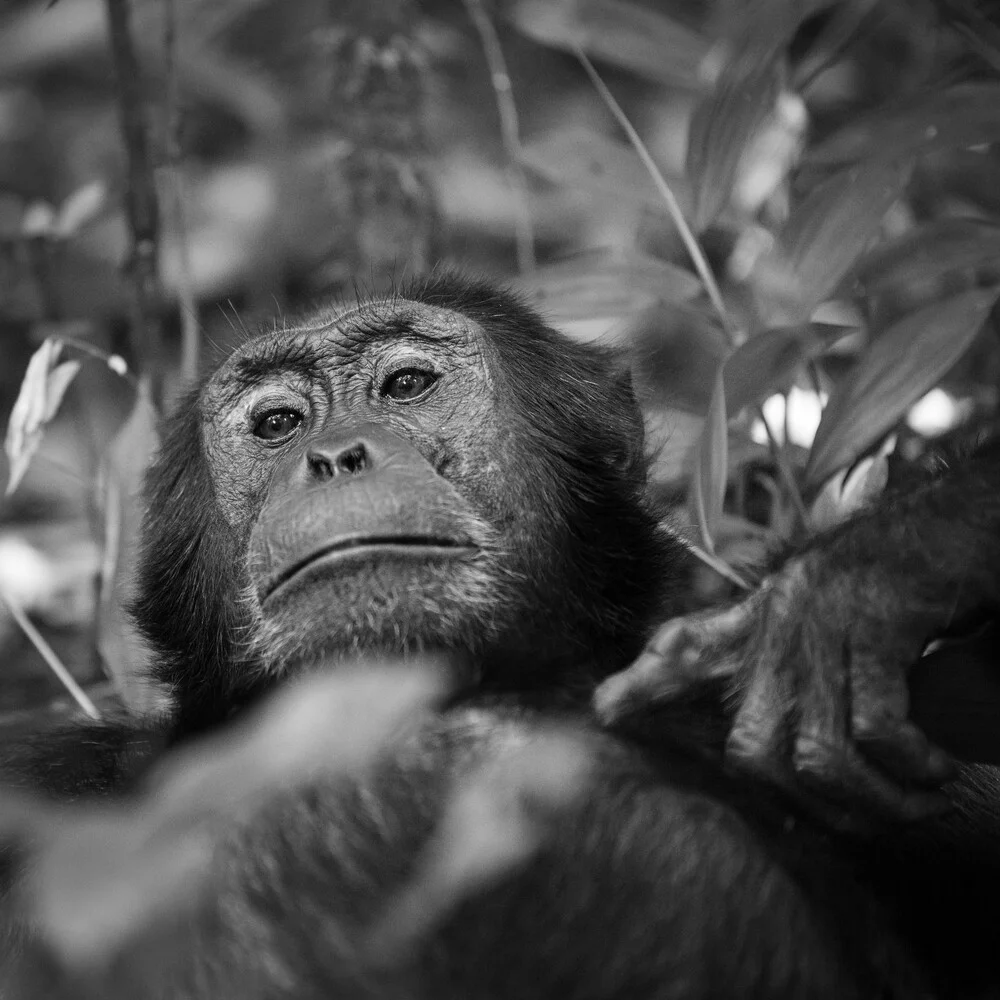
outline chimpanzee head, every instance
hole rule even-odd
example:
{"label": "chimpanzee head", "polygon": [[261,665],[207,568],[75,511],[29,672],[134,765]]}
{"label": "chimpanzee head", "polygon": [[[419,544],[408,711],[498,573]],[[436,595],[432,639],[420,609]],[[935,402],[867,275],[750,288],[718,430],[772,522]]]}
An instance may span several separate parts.
{"label": "chimpanzee head", "polygon": [[205,725],[296,667],[355,655],[440,650],[462,654],[468,683],[521,689],[565,683],[569,670],[589,676],[616,668],[636,651],[662,598],[669,554],[647,503],[641,419],[625,375],[609,352],[563,339],[513,296],[463,278],[436,275],[396,295],[337,311],[317,312],[296,325],[261,334],[236,349],[180,406],[166,423],[161,452],[149,474],[135,617],[156,652],[156,677],[171,687],[188,726]]}

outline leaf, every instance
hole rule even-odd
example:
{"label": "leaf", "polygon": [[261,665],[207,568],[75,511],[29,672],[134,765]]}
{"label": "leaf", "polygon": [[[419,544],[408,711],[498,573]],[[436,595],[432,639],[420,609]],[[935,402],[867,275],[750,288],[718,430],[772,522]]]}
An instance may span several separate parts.
{"label": "leaf", "polygon": [[959,151],[952,150],[926,159],[920,166],[923,180],[930,191],[945,191],[993,214],[1000,214],[1000,189],[997,185],[996,179],[1000,170],[1000,159],[994,150],[986,151],[979,150]]}
{"label": "leaf", "polygon": [[97,216],[105,206],[107,199],[107,189],[102,181],[94,181],[80,187],[69,195],[61,205],[52,226],[52,233],[55,237],[64,238],[72,235]]}
{"label": "leaf", "polygon": [[[617,199],[628,199],[662,209],[662,198],[656,190],[647,172],[631,148],[585,127],[573,126],[547,133],[522,147],[521,159],[526,166],[554,183],[599,192]],[[666,178],[685,212],[691,203],[690,190],[685,180],[673,176]]]}
{"label": "leaf", "polygon": [[43,201],[36,201],[26,209],[21,219],[21,235],[25,238],[38,238],[50,236],[55,222],[55,212],[49,204]]}
{"label": "leaf", "polygon": [[[882,0],[849,0],[843,3],[829,7],[829,16],[823,17],[809,43],[807,52],[797,60],[793,72],[792,87],[797,93],[808,89],[817,76],[839,59],[842,52],[861,31],[866,20]],[[814,14],[823,6],[830,6],[819,0],[818,4],[808,3],[807,16]]]}
{"label": "leaf", "polygon": [[729,0],[712,6],[711,36],[721,38],[734,51],[730,62],[741,62],[745,65],[759,64],[770,60],[791,41],[803,21],[827,5],[826,0]]}
{"label": "leaf", "polygon": [[132,710],[139,713],[152,708],[151,699],[155,694],[146,681],[144,667],[150,658],[131,620],[124,610],[134,574],[141,517],[140,494],[144,472],[158,444],[158,414],[150,398],[148,382],[142,380],[131,413],[111,443],[104,457],[102,473],[102,509],[104,517],[104,549],[101,569],[97,632],[97,644],[106,668],[124,702]]}
{"label": "leaf", "polygon": [[20,483],[41,443],[45,427],[56,415],[66,391],[80,369],[81,363],[75,360],[59,362],[64,343],[56,338],[47,338],[31,357],[16,400],[10,415],[5,440],[5,450],[11,466],[5,495],[10,496]]}
{"label": "leaf", "polygon": [[806,472],[807,483],[817,486],[839,469],[851,462],[888,431],[914,402],[932,387],[961,357],[976,337],[1000,292],[995,288],[972,290],[924,308],[905,317],[887,330],[869,345],[832,395],[825,409],[811,450]]}
{"label": "leaf", "polygon": [[810,152],[806,162],[811,166],[832,167],[864,160],[877,163],[901,160],[937,149],[967,148],[1000,140],[1000,83],[974,83],[954,86],[938,92],[925,94],[901,107],[879,111],[855,121],[837,132]]}
{"label": "leaf", "polygon": [[727,481],[728,455],[728,436],[725,394],[721,366],[719,367],[706,420],[699,442],[692,488],[692,500],[703,544],[710,553],[714,554],[714,533],[721,519]]}
{"label": "leaf", "polygon": [[521,281],[518,287],[532,295],[534,304],[546,314],[557,320],[570,320],[604,316],[625,317],[643,311],[658,301],[675,302],[695,298],[701,290],[700,280],[689,272],[638,251],[598,249],[583,252],[565,260],[540,268],[532,279]]}
{"label": "leaf", "polygon": [[498,880],[504,874],[525,864],[542,845],[562,812],[586,790],[585,780],[591,765],[587,748],[580,739],[555,729],[535,735],[529,744],[478,768],[472,775],[459,781],[445,802],[443,813],[401,891],[388,902],[370,935],[367,950],[382,962],[400,962],[458,904]]}
{"label": "leaf", "polygon": [[776,62],[772,60],[745,68],[743,63],[732,63],[724,69],[713,91],[696,107],[691,122],[686,165],[686,174],[694,190],[693,228],[699,233],[712,223],[729,203],[740,164],[746,151],[771,117],[779,94],[779,75]]}
{"label": "leaf", "polygon": [[879,163],[869,164],[843,171],[819,186],[794,209],[780,235],[774,250],[762,257],[755,267],[754,281],[760,291],[783,324],[808,319],[814,309],[835,289],[851,266],[879,233],[885,213],[904,191],[909,175],[909,166]]}
{"label": "leaf", "polygon": [[748,405],[761,401],[784,386],[802,363],[819,354],[829,346],[850,332],[853,328],[817,323],[791,327],[774,327],[753,335],[728,356],[724,364],[723,377],[725,388],[727,414],[735,415]]}
{"label": "leaf", "polygon": [[622,335],[631,362],[634,390],[648,416],[651,405],[688,410],[703,418],[708,408],[719,365],[731,349],[717,313],[703,300],[690,304],[660,303],[628,324]]}
{"label": "leaf", "polygon": [[580,0],[574,3],[549,0],[523,0],[515,5],[510,15],[512,21],[522,33],[542,44],[571,51],[579,46],[596,58],[610,62],[657,82],[694,89],[700,85],[700,68],[711,47],[709,40],[660,12],[620,0]]}
{"label": "leaf", "polygon": [[650,481],[671,490],[680,489],[686,481],[690,483],[693,465],[692,457],[700,441],[705,424],[705,417],[686,410],[656,407],[643,410],[648,432],[648,450],[652,457],[649,472]]}
{"label": "leaf", "polygon": [[165,757],[145,780],[142,793],[128,800],[63,804],[12,792],[5,793],[0,818],[0,840],[25,839],[37,850],[24,881],[25,913],[59,959],[86,973],[111,964],[124,948],[135,944],[137,934],[166,917],[187,917],[211,877],[214,848],[226,826],[247,815],[281,791],[322,777],[333,778],[361,774],[387,745],[418,716],[447,693],[441,663],[429,658],[404,664],[362,663],[352,668],[320,672],[279,692],[253,717],[245,717],[225,731],[188,743]]}
{"label": "leaf", "polygon": [[851,468],[835,474],[824,485],[810,509],[810,525],[814,531],[825,531],[841,523],[880,496],[884,490],[888,480],[888,461],[884,448],[875,454],[868,456]]}
{"label": "leaf", "polygon": [[1000,226],[966,219],[940,219],[919,226],[891,242],[880,244],[858,261],[851,275],[863,288],[866,295],[876,294],[894,286],[920,286],[929,284],[950,273],[992,265],[1000,258]]}

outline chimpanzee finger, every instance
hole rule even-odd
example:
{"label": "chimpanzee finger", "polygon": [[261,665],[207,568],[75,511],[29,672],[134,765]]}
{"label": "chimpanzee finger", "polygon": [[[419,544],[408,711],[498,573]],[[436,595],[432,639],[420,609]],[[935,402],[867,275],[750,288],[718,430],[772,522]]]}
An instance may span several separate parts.
{"label": "chimpanzee finger", "polygon": [[690,682],[718,679],[719,675],[716,665],[727,651],[743,644],[753,629],[760,603],[756,595],[723,610],[690,615],[669,620],[656,631],[645,646],[644,653],[650,653],[667,660],[676,668],[683,672]]}
{"label": "chimpanzee finger", "polygon": [[650,704],[680,697],[699,687],[732,677],[739,667],[735,653],[750,632],[758,603],[751,598],[724,611],[672,619],[657,629],[638,658],[629,668],[605,680],[595,692],[593,702],[595,712],[602,723],[609,725]]}
{"label": "chimpanzee finger", "polygon": [[815,766],[797,772],[803,786],[815,794],[832,802],[840,801],[850,805],[846,825],[850,825],[850,813],[866,811],[889,818],[912,821],[939,814],[948,810],[952,805],[944,793],[904,788],[869,764],[855,746],[839,744],[817,751],[812,759]]}
{"label": "chimpanzee finger", "polygon": [[790,778],[786,757],[789,717],[793,704],[794,685],[781,656],[767,656],[756,657],[726,745],[726,757],[741,769],[763,777],[786,788]]}
{"label": "chimpanzee finger", "polygon": [[[800,638],[793,648],[800,652],[798,686],[799,716],[792,761],[799,781],[815,793],[836,801],[856,801],[877,813],[900,818],[917,818],[938,812],[947,806],[946,798],[904,786],[919,778],[921,784],[939,784],[926,782],[926,757],[920,758],[918,745],[905,743],[904,727],[907,704],[905,684],[896,685],[891,669],[875,662],[847,662],[843,645],[825,633],[824,619],[813,614],[804,618]],[[903,766],[884,772],[872,765],[851,741],[858,736],[859,721],[863,731],[878,732],[872,743]],[[899,745],[889,736],[904,737]],[[855,681],[860,684],[860,693],[854,690]],[[863,728],[878,723],[877,730]]]}
{"label": "chimpanzee finger", "polygon": [[909,722],[903,722],[890,732],[884,732],[877,736],[867,736],[856,734],[855,739],[861,751],[887,772],[898,778],[933,789],[953,779],[957,773],[957,767],[947,753],[930,742],[917,726]]}
{"label": "chimpanzee finger", "polygon": [[[692,647],[684,645],[683,628],[675,632],[677,646],[669,641],[665,644],[666,654],[659,653],[648,647],[629,668],[608,678],[599,685],[593,696],[593,705],[597,718],[605,725],[613,724],[630,714],[654,703],[670,700],[689,692],[695,687],[731,677],[738,667],[732,658],[724,657],[703,665],[694,660]],[[675,624],[682,625],[682,619]]]}
{"label": "chimpanzee finger", "polygon": [[909,694],[903,671],[877,662],[873,658],[855,653],[852,657],[851,674],[852,701],[851,730],[853,738],[864,755],[869,757],[890,775],[902,781],[936,787],[955,777],[955,765],[947,754],[928,740],[918,727],[908,721],[909,707]]}
{"label": "chimpanzee finger", "polygon": [[826,619],[816,614],[805,614],[799,626],[799,633],[793,645],[798,714],[793,751],[793,767],[799,776],[806,779],[814,775],[824,783],[835,783],[849,737],[850,677],[842,643],[826,623]]}

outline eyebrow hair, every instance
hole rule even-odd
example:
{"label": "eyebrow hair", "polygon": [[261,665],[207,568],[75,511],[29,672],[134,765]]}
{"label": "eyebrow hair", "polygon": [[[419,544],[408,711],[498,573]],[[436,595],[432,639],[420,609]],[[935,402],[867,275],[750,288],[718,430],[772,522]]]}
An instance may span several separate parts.
{"label": "eyebrow hair", "polygon": [[405,339],[437,345],[452,343],[455,338],[448,333],[432,336],[417,329],[409,319],[397,316],[382,318],[375,315],[361,317],[357,325],[360,336],[366,341],[382,341],[398,339]]}
{"label": "eyebrow hair", "polygon": [[291,338],[285,341],[269,344],[266,349],[254,354],[236,359],[231,377],[240,389],[254,386],[268,376],[277,373],[293,373],[308,378],[314,377],[322,368],[320,353],[315,346],[301,338]]}

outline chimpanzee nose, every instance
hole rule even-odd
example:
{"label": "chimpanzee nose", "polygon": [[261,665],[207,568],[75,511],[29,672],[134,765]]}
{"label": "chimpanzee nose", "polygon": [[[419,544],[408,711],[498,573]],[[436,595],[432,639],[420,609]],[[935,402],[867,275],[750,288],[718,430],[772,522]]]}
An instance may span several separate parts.
{"label": "chimpanzee nose", "polygon": [[326,428],[319,431],[307,443],[304,459],[298,467],[300,471],[294,478],[301,482],[304,474],[306,484],[311,486],[338,480],[344,483],[398,466],[401,461],[405,465],[412,462],[416,453],[412,444],[386,428],[376,424],[367,423]]}
{"label": "chimpanzee nose", "polygon": [[373,459],[371,446],[364,441],[359,439],[342,447],[314,447],[307,450],[306,461],[312,478],[322,482],[341,476],[356,476],[362,474],[371,467]]}

